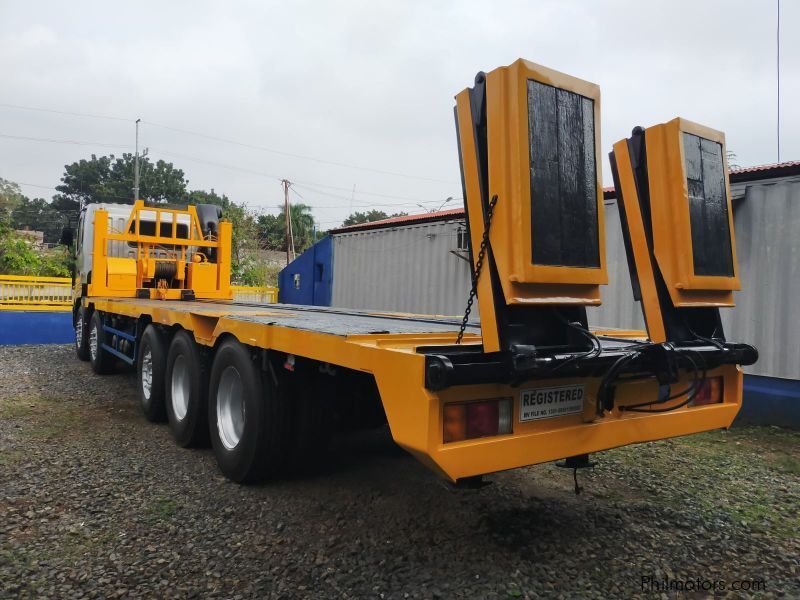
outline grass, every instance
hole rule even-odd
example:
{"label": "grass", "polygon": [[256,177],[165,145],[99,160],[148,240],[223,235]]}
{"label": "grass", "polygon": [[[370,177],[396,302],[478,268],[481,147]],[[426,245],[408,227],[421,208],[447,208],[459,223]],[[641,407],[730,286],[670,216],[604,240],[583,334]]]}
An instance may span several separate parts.
{"label": "grass", "polygon": [[0,466],[11,466],[21,462],[25,455],[23,451],[11,448],[3,448],[0,452]]}
{"label": "grass", "polygon": [[800,476],[800,458],[789,456],[780,456],[775,459],[775,465],[781,472],[797,476]]}
{"label": "grass", "polygon": [[[675,510],[695,512],[705,519],[722,518],[748,530],[769,531],[782,538],[792,538],[800,526],[800,520],[791,508],[800,502],[800,432],[772,427],[751,427],[747,426],[615,449],[603,454],[609,463],[602,468],[625,474],[631,488],[630,500],[640,503],[651,503]],[[612,492],[608,499],[616,499]]]}
{"label": "grass", "polygon": [[147,520],[153,523],[168,520],[177,512],[180,507],[176,500],[167,496],[159,495],[154,498],[146,508],[147,514]]}
{"label": "grass", "polygon": [[23,434],[40,440],[52,440],[60,437],[68,433],[77,431],[83,428],[86,422],[73,403],[47,396],[10,397],[0,400],[0,418],[21,422]]}

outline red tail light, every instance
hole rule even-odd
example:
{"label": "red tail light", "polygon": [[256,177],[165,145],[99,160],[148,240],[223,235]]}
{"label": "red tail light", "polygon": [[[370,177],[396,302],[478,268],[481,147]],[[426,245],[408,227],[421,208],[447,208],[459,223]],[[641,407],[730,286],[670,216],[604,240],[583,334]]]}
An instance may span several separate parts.
{"label": "red tail light", "polygon": [[498,429],[499,402],[484,402],[474,403],[466,405],[466,438],[474,438],[495,435],[497,435]]}
{"label": "red tail light", "polygon": [[511,433],[512,427],[511,422],[512,402],[511,398],[503,398],[484,401],[446,404],[443,410],[443,439],[445,443],[496,435]]}
{"label": "red tail light", "polygon": [[712,377],[704,380],[701,384],[691,403],[694,406],[699,406],[720,403],[723,401],[723,396],[724,386],[722,377]]}

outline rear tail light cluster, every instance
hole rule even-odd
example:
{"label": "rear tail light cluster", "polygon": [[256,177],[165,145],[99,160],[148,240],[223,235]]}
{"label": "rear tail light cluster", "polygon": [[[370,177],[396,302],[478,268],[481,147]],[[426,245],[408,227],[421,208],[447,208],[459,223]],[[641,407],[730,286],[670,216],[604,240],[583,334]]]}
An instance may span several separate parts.
{"label": "rear tail light cluster", "polygon": [[706,378],[700,385],[699,389],[692,400],[691,406],[699,406],[720,403],[723,401],[723,393],[724,389],[722,377]]}
{"label": "rear tail light cluster", "polygon": [[512,433],[512,398],[501,398],[491,400],[462,403],[450,403],[444,405],[443,414],[443,439],[445,443],[477,438]]}

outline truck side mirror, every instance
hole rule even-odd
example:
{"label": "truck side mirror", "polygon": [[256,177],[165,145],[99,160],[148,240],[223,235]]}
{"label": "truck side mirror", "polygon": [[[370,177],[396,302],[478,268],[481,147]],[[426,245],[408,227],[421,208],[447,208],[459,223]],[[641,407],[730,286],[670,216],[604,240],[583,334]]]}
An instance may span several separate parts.
{"label": "truck side mirror", "polygon": [[62,229],[61,236],[59,242],[60,245],[63,245],[68,247],[72,246],[74,239],[74,229],[70,227],[66,227]]}

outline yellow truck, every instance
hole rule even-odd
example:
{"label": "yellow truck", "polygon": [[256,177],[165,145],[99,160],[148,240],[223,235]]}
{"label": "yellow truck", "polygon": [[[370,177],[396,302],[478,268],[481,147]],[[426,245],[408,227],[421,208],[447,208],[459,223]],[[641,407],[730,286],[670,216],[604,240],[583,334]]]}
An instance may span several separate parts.
{"label": "yellow truck", "polygon": [[[144,205],[90,205],[82,212],[77,241],[74,311],[76,353],[99,374],[108,373],[120,361],[136,367],[142,410],[151,421],[167,420],[176,442],[184,447],[210,443],[222,472],[233,481],[250,482],[294,470],[320,457],[334,429],[388,424],[395,442],[443,477],[455,482],[502,470],[561,459],[574,468],[588,464],[588,454],[619,446],[728,427],[741,407],[742,367],[758,359],[755,348],[725,339],[718,310],[733,305],[733,291],[739,289],[724,139],[721,133],[682,119],[634,130],[631,137],[614,144],[610,157],[635,297],[641,301],[648,331],[596,330],[588,325],[586,307],[600,304],[600,286],[607,284],[600,154],[600,94],[598,86],[523,60],[476,77],[474,86],[456,95],[455,115],[474,281],[463,319],[369,311],[232,301],[230,281],[231,226],[213,206],[200,206],[177,210]],[[476,299],[481,321],[469,320]]]}

